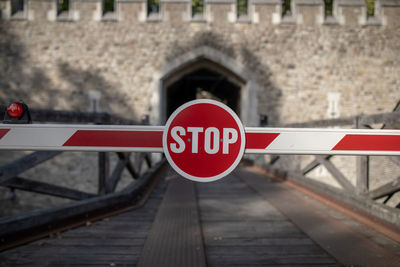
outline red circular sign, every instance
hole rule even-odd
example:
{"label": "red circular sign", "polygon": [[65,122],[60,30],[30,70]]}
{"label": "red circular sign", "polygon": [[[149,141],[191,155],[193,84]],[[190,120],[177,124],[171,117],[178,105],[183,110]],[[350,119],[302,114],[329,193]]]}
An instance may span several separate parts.
{"label": "red circular sign", "polygon": [[194,100],[183,105],[176,110],[167,121],[163,135],[163,148],[167,159],[172,167],[181,175],[191,180],[205,182],[214,181],[228,175],[239,163],[244,153],[245,145],[245,136],[244,129],[237,115],[230,108],[223,104],[213,100]]}

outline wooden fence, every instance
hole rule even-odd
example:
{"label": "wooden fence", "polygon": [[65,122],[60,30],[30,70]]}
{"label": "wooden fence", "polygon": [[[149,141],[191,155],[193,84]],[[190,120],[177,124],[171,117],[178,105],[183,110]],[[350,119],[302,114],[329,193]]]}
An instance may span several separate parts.
{"label": "wooden fence", "polygon": [[[78,216],[88,216],[88,214],[115,207],[128,204],[137,199],[145,187],[149,185],[164,164],[160,162],[153,164],[151,154],[143,152],[139,153],[113,152],[98,152],[98,173],[97,194],[90,193],[53,184],[37,181],[22,177],[23,173],[65,152],[57,151],[37,151],[17,159],[0,167],[0,186],[9,188],[11,190],[20,190],[74,200],[78,202],[53,208],[47,208],[22,214],[0,218],[0,245],[6,243],[31,229],[48,228],[55,227],[63,221],[67,221]],[[122,124],[126,125],[145,124],[106,113],[93,113],[47,110],[34,110],[30,110],[33,122],[69,123],[102,124]],[[124,188],[118,192],[115,191],[125,169],[127,170],[133,181]],[[117,153],[118,160],[113,170],[110,169],[110,153]],[[0,107],[0,118],[4,118],[5,107]],[[145,166],[147,171],[143,173]]]}
{"label": "wooden fence", "polygon": [[[399,169],[400,163],[400,156],[385,156],[391,163],[394,167],[391,173],[394,177],[386,178],[387,182],[373,189],[369,188],[372,180],[378,177],[371,177],[371,166],[370,162],[371,156],[356,156],[356,176],[355,183],[344,174],[343,171],[332,162],[334,158],[340,156],[324,155],[314,155],[312,160],[304,166],[293,169],[285,169],[280,162],[287,157],[292,156],[274,155],[270,159],[266,164],[262,163],[263,167],[272,172],[273,172],[286,179],[290,179],[305,186],[329,195],[338,200],[346,202],[367,212],[382,218],[394,224],[400,225],[400,199],[398,195],[396,198],[397,204],[389,206],[387,204],[400,190],[400,173]],[[362,115],[351,117],[288,124],[280,127],[303,128],[323,128],[330,127],[363,128],[372,129],[378,125],[380,129],[400,129],[400,105],[398,104],[393,112],[380,114],[366,115]],[[310,178],[309,174],[319,166],[323,166],[340,186],[340,188],[330,185],[322,181]]]}

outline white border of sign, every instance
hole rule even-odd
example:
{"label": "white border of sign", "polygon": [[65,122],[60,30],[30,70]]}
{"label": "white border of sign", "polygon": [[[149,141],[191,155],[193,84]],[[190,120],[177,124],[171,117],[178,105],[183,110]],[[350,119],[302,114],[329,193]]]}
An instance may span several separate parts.
{"label": "white border of sign", "polygon": [[[199,182],[208,182],[215,181],[222,178],[226,176],[233,171],[240,162],[244,154],[246,140],[244,128],[239,118],[234,111],[227,106],[219,102],[214,100],[204,99],[190,101],[184,104],[175,110],[169,118],[166,123],[163,134],[163,141],[162,139],[164,153],[168,161],[175,171],[176,171],[181,175],[191,180]],[[234,119],[238,126],[240,134],[240,138],[241,144],[239,152],[237,157],[232,165],[228,169],[221,173],[217,175],[210,177],[206,178],[202,177],[197,177],[189,174],[180,169],[173,161],[169,153],[167,145],[167,138],[168,132],[170,125],[174,119],[181,111],[190,106],[204,103],[216,105],[228,112]]]}

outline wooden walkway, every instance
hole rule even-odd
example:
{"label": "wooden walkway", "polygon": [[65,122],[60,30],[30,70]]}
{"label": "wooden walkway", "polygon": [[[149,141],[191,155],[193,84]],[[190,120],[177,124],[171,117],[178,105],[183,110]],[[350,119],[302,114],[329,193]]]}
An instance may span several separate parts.
{"label": "wooden walkway", "polygon": [[230,176],[214,183],[192,183],[170,171],[166,177],[156,188],[147,202],[142,207],[96,222],[89,223],[85,226],[74,229],[16,248],[5,251],[0,254],[0,266],[186,266],[368,266],[400,266],[400,244],[305,195],[242,166]]}

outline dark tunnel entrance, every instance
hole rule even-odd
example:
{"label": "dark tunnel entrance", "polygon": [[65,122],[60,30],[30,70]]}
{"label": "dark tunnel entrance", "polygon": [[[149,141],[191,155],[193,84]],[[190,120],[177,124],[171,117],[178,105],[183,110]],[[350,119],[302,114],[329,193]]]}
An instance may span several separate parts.
{"label": "dark tunnel entrance", "polygon": [[[211,99],[219,101],[227,105],[236,112],[239,117],[240,115],[240,93],[243,82],[230,72],[224,69],[217,67],[212,63],[203,61],[190,68],[186,68],[177,75],[179,77],[171,78],[166,88],[166,119],[181,105],[189,101],[197,99]],[[210,64],[214,65],[210,67]]]}

